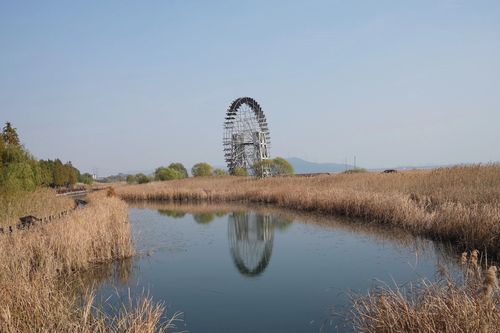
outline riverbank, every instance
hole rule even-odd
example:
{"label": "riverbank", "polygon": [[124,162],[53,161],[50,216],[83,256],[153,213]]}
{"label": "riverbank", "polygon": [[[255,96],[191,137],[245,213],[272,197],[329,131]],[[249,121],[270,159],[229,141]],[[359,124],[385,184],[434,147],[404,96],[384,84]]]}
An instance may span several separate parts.
{"label": "riverbank", "polygon": [[427,280],[401,288],[378,287],[369,294],[353,298],[352,318],[355,331],[364,333],[417,332],[437,333],[442,332],[469,332],[496,333],[500,332],[500,295],[498,289],[497,266],[491,266],[484,270],[479,260],[477,250],[470,253],[464,252],[461,258],[462,274],[460,278],[454,277],[443,268],[438,272],[442,279],[437,282],[431,282]]}
{"label": "riverbank", "polygon": [[74,199],[67,197],[57,197],[55,190],[47,188],[40,188],[33,192],[20,192],[7,194],[0,194],[0,227],[15,225],[19,223],[19,217],[31,215],[42,218],[48,216],[73,209],[75,205]]}
{"label": "riverbank", "polygon": [[263,179],[257,179],[246,177],[204,177],[136,185],[123,186],[116,189],[117,195],[128,201],[196,202],[245,202],[270,204],[280,207],[329,215],[339,215],[360,218],[368,222],[374,222],[403,229],[413,234],[451,242],[464,249],[480,248],[486,250],[489,256],[500,256],[500,164],[481,166],[470,166],[401,172],[394,174],[366,173],[325,175],[313,177],[279,177]]}
{"label": "riverbank", "polygon": [[92,289],[83,290],[83,294],[73,292],[72,286],[79,284],[78,273],[99,264],[125,258],[131,257],[134,253],[128,216],[128,206],[117,198],[100,195],[92,198],[86,208],[77,210],[68,215],[48,223],[12,233],[0,235],[0,285],[0,331],[5,332],[115,332],[134,331],[149,332],[164,331],[170,323],[164,319],[164,306],[154,303],[148,298],[144,298],[123,307],[116,316],[110,317],[95,306]]}

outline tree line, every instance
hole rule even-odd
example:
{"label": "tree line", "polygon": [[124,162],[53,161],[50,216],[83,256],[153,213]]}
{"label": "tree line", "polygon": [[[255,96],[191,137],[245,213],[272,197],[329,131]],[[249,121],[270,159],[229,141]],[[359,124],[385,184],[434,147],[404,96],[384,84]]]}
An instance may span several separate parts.
{"label": "tree line", "polygon": [[[189,176],[188,171],[182,163],[176,162],[166,166],[159,167],[155,170],[154,174],[150,177],[142,173],[127,176],[126,183],[133,184],[143,184],[152,181],[164,181],[188,178]],[[292,165],[288,161],[278,156],[277,158],[258,162],[252,167],[252,169],[257,177],[264,177],[264,170],[268,170],[272,176],[281,175],[290,175],[295,173]],[[194,165],[191,170],[192,177],[225,176],[229,175],[228,171],[218,168],[214,168],[209,164],[205,162],[201,162]],[[231,175],[236,176],[249,176],[247,169],[239,167],[234,169]]]}
{"label": "tree line", "polygon": [[39,187],[70,187],[79,182],[92,183],[92,176],[87,173],[83,174],[69,162],[63,163],[60,159],[50,160],[38,160],[22,145],[17,131],[10,122],[6,122],[0,135],[0,188],[2,193],[10,193],[20,191],[32,191]]}

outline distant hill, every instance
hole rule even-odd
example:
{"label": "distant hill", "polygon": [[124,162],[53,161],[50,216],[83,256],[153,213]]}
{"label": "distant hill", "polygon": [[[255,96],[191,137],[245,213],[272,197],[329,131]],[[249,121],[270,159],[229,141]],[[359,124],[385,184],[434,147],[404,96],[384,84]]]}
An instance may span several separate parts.
{"label": "distant hill", "polygon": [[341,172],[347,169],[351,169],[355,166],[349,164],[331,163],[317,163],[304,160],[300,158],[294,157],[286,158],[286,160],[291,163],[295,170],[295,173],[299,174],[304,173],[313,173],[334,172]]}

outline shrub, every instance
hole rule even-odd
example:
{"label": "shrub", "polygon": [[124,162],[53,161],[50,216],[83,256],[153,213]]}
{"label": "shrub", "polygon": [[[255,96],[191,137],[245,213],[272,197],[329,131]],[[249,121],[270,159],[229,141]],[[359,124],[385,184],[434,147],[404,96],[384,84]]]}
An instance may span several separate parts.
{"label": "shrub", "polygon": [[272,174],[275,175],[290,175],[294,174],[294,169],[291,163],[289,162],[285,159],[281,157],[276,157],[276,158],[272,160],[273,164],[271,170],[272,168]]}
{"label": "shrub", "polygon": [[219,168],[218,168],[213,171],[213,175],[218,176],[224,176],[229,174],[224,170]]}
{"label": "shrub", "polygon": [[245,168],[239,167],[236,168],[235,167],[231,173],[231,175],[236,176],[247,176],[249,175],[248,171]]}
{"label": "shrub", "polygon": [[137,180],[137,183],[140,184],[149,183],[150,179],[145,175],[141,173],[140,173],[135,176]]}
{"label": "shrub", "polygon": [[202,162],[200,163],[198,163],[193,166],[191,171],[193,176],[196,177],[211,176],[213,173],[213,168],[208,163]]}
{"label": "shrub", "polygon": [[167,167],[173,169],[177,171],[181,174],[181,177],[179,178],[188,178],[188,174],[187,170],[182,163],[178,162],[174,163],[172,163]]}
{"label": "shrub", "polygon": [[180,172],[175,169],[169,167],[167,168],[161,167],[156,169],[155,174],[155,180],[159,180],[162,181],[178,179],[184,178],[184,175]]}
{"label": "shrub", "polygon": [[79,181],[81,182],[88,185],[92,184],[94,180],[92,175],[89,173],[85,173],[81,175],[80,174]]}
{"label": "shrub", "polygon": [[273,161],[271,160],[262,160],[257,162],[253,164],[253,169],[255,176],[260,177],[260,178],[266,176],[266,171],[271,172],[272,172],[274,165]]}
{"label": "shrub", "polygon": [[126,179],[126,181],[128,184],[132,184],[137,183],[137,177],[134,175],[128,175]]}

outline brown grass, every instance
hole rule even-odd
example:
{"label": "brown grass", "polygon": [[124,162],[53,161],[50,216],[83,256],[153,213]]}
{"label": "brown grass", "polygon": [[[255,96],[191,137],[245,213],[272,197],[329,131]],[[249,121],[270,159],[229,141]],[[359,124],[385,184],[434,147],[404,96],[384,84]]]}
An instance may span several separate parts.
{"label": "brown grass", "polygon": [[74,200],[67,197],[56,197],[56,192],[51,189],[39,189],[32,193],[20,193],[7,195],[0,193],[0,227],[5,226],[16,225],[19,221],[19,217],[31,215],[41,218],[70,209],[74,207]]}
{"label": "brown grass", "polygon": [[230,201],[273,204],[279,207],[331,215],[341,215],[359,218],[401,228],[414,234],[427,236],[436,239],[453,241],[461,247],[472,248],[480,248],[488,251],[490,256],[500,256],[500,164],[481,166],[469,166],[428,170],[401,172],[394,174],[364,173],[356,174],[341,174],[312,177],[279,177],[260,180],[246,177],[219,177],[197,178],[119,187],[116,191],[121,198],[132,201],[196,202],[226,202]]}
{"label": "brown grass", "polygon": [[[55,221],[9,234],[0,235],[0,332],[149,332],[164,331],[174,323],[163,318],[164,305],[154,304],[148,296],[123,307],[115,316],[108,316],[94,305],[94,296],[92,291],[87,290],[84,297],[74,292],[73,287],[78,281],[78,273],[101,263],[132,256],[134,252],[128,219],[128,209],[125,203],[116,198],[102,195],[93,199],[87,207]],[[175,315],[171,320],[177,320]]]}
{"label": "brown grass", "polygon": [[500,332],[500,296],[498,292],[497,267],[493,266],[483,272],[473,257],[468,260],[466,254],[462,256],[464,265],[463,277],[459,279],[453,278],[444,270],[444,280],[436,283],[425,281],[420,285],[404,289],[392,289],[385,287],[375,289],[369,296],[354,298],[353,303],[353,311],[354,329],[358,332],[370,333],[401,332],[425,332],[429,333],[446,332],[476,332],[489,333]]}

